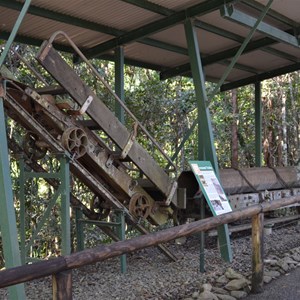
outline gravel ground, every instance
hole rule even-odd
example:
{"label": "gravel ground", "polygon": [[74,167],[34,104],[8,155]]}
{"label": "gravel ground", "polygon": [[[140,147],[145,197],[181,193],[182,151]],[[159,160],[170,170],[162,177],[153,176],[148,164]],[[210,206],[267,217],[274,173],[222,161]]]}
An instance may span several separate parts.
{"label": "gravel ground", "polygon": [[[119,258],[112,259],[73,271],[73,299],[125,300],[144,299],[161,300],[170,299],[183,299],[190,296],[195,291],[199,290],[199,285],[205,282],[210,282],[221,275],[229,266],[247,277],[251,272],[251,236],[244,233],[232,236],[231,241],[234,258],[232,264],[225,263],[220,257],[220,253],[217,246],[216,238],[206,238],[205,263],[206,272],[203,274],[199,272],[199,238],[195,236],[189,237],[184,245],[178,245],[173,242],[167,245],[179,259],[175,262],[171,262],[155,248],[146,249],[127,256],[127,274],[121,274]],[[279,256],[291,249],[300,246],[300,225],[289,226],[274,228],[272,235],[265,237],[264,253],[266,257],[273,254]],[[28,299],[52,299],[52,288],[51,277],[40,280],[36,280],[26,284],[26,292]],[[0,299],[6,299],[6,289],[0,289]]]}

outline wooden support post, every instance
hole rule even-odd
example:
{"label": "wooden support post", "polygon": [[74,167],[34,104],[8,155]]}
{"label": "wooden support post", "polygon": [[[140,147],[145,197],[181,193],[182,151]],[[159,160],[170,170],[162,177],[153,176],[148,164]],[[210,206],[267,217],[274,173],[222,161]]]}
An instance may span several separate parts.
{"label": "wooden support post", "polygon": [[252,216],[252,293],[261,293],[263,290],[263,273],[264,269],[263,260],[263,246],[264,240],[263,233],[264,217],[264,213],[260,213]]}
{"label": "wooden support post", "polygon": [[53,300],[72,300],[72,272],[73,271],[69,270],[68,271],[64,271],[59,273],[53,274],[52,278],[53,290]]}

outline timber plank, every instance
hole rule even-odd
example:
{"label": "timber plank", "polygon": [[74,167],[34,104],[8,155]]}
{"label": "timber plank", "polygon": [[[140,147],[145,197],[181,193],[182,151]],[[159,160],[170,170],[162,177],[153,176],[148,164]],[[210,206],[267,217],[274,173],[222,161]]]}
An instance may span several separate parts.
{"label": "timber plank", "polygon": [[[96,95],[80,78],[74,71],[62,58],[56,50],[51,45],[44,45],[44,48],[41,49],[37,59],[41,64],[71,96],[79,105],[83,105],[86,100],[90,95],[94,98],[87,110],[87,114],[93,119],[118,146],[123,150],[130,136],[130,134],[125,127]],[[167,174],[156,162],[144,148],[143,149],[135,140],[128,154],[129,157],[158,188],[167,198],[172,182],[172,181]]]}

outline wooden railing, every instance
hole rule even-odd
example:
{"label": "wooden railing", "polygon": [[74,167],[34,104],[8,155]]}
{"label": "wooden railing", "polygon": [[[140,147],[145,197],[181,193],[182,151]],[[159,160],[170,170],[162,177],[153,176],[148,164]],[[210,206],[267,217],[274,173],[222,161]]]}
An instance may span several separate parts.
{"label": "wooden railing", "polygon": [[261,291],[263,286],[263,255],[262,251],[263,239],[263,221],[264,213],[270,211],[293,204],[300,203],[300,196],[295,196],[270,202],[265,202],[225,214],[174,227],[154,233],[141,236],[127,240],[114,243],[109,245],[105,245],[90,249],[85,250],[66,256],[62,256],[57,258],[28,265],[11,268],[0,272],[0,288],[2,288],[51,275],[53,276],[53,299],[62,300],[67,300],[72,299],[72,289],[71,270],[90,264],[106,260],[106,259],[118,256],[179,238],[215,228],[220,225],[229,223],[247,218],[252,217],[252,291],[256,293]]}

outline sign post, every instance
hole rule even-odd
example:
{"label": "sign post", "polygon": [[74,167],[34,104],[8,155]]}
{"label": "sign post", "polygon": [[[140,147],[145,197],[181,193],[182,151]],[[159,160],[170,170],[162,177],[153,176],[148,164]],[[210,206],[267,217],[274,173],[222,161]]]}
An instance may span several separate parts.
{"label": "sign post", "polygon": [[[222,214],[227,213],[232,211],[231,207],[226,195],[212,166],[209,161],[188,161],[196,178],[200,188],[214,217]],[[232,261],[232,255],[229,235],[227,223],[218,228],[218,234],[220,250],[223,257],[222,252],[226,252],[227,256],[230,262]],[[200,266],[200,269],[203,269],[203,266]]]}

